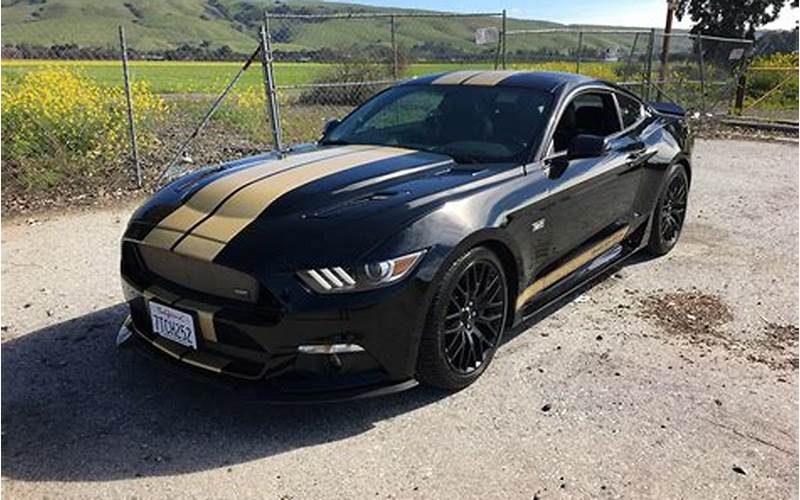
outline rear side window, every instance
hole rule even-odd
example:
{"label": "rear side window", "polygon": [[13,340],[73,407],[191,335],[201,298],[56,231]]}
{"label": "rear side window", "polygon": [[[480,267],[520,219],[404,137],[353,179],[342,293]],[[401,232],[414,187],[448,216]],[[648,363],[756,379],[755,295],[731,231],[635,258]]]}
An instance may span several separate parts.
{"label": "rear side window", "polygon": [[627,128],[635,124],[642,117],[642,105],[634,99],[622,94],[617,94],[617,98],[624,127]]}
{"label": "rear side window", "polygon": [[571,140],[576,136],[582,134],[587,134],[603,136],[608,136],[620,131],[620,126],[615,103],[611,94],[607,92],[588,92],[576,96],[565,108],[555,132],[553,139],[553,152],[566,150]]}

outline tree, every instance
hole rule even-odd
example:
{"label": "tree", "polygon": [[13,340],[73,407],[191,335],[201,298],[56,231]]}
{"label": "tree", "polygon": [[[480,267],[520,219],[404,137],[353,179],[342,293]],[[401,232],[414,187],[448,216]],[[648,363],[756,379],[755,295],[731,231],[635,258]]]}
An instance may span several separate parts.
{"label": "tree", "polygon": [[777,19],[783,8],[789,3],[793,9],[797,7],[800,0],[747,0],[678,0],[675,14],[678,20],[682,20],[687,14],[694,24],[691,33],[737,38],[746,38],[754,40],[757,29]]}
{"label": "tree", "polygon": [[757,52],[762,55],[768,55],[774,53],[790,53],[797,52],[798,48],[798,30],[796,28],[792,30],[766,31],[757,41]]}

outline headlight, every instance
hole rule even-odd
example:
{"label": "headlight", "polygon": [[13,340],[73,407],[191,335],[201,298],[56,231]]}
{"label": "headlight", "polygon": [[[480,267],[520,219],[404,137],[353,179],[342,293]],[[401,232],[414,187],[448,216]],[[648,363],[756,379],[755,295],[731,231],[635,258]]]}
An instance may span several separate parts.
{"label": "headlight", "polygon": [[360,266],[323,268],[300,271],[298,275],[306,285],[315,291],[321,293],[336,293],[368,290],[385,286],[400,280],[409,274],[421,259],[426,250],[421,250],[416,252],[384,261],[368,263]]}

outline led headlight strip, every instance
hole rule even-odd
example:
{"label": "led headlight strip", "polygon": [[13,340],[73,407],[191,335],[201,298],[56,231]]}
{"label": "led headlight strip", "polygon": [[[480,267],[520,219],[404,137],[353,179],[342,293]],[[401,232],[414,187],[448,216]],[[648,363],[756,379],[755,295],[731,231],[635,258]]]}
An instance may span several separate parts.
{"label": "led headlight strip", "polygon": [[420,260],[426,250],[421,250],[416,252],[383,261],[369,263],[362,266],[356,266],[346,269],[342,267],[319,268],[300,271],[298,275],[305,284],[318,293],[335,293],[367,290],[381,287],[395,282],[407,276]]}

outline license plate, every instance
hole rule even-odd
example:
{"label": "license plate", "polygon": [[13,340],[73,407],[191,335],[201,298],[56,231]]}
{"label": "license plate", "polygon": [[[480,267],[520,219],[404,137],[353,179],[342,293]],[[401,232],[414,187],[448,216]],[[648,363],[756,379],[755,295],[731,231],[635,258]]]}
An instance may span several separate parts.
{"label": "license plate", "polygon": [[193,315],[153,302],[149,302],[149,307],[153,332],[162,337],[193,349],[197,349],[197,345]]}

